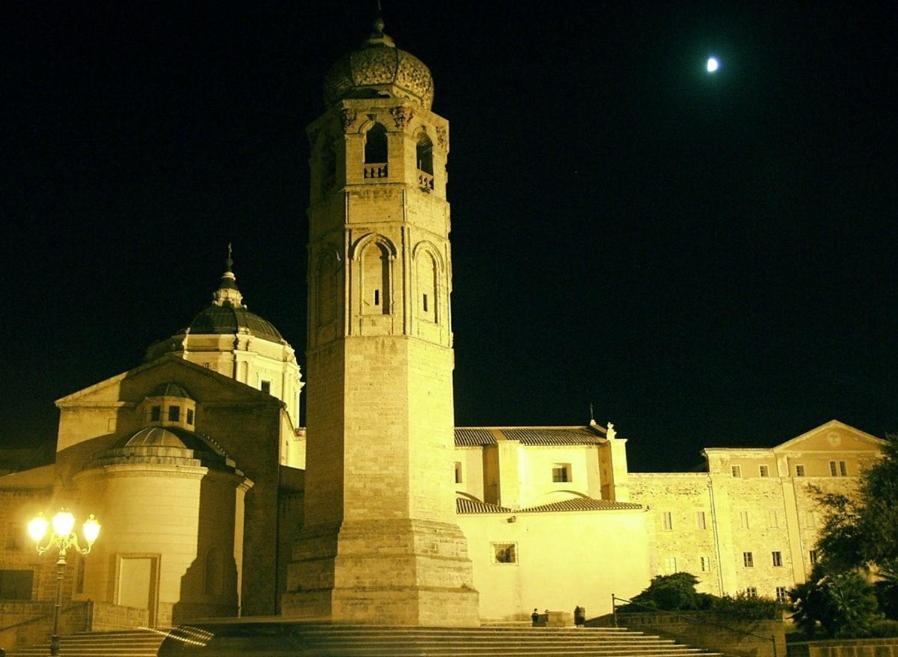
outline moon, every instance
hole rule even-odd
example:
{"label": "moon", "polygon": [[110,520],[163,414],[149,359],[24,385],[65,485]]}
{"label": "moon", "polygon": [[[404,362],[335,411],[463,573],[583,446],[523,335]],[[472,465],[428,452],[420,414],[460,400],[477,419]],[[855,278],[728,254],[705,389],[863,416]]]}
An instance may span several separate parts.
{"label": "moon", "polygon": [[720,64],[717,58],[712,56],[707,59],[706,65],[706,69],[708,73],[712,73],[716,72],[719,68]]}

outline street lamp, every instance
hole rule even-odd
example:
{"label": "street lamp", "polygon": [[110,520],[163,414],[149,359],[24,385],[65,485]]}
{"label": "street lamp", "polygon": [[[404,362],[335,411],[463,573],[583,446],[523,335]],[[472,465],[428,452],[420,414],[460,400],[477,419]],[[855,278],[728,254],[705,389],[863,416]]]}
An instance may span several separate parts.
{"label": "street lamp", "polygon": [[51,636],[50,655],[54,657],[59,655],[59,617],[62,604],[62,588],[66,562],[66,553],[71,549],[82,555],[88,554],[99,534],[101,526],[92,513],[82,525],[82,534],[85,545],[83,547],[73,530],[75,525],[75,516],[63,508],[48,521],[42,513],[32,519],[28,525],[28,532],[35,545],[38,555],[42,555],[55,548],[57,552],[56,573],[56,598],[53,617],[53,632]]}

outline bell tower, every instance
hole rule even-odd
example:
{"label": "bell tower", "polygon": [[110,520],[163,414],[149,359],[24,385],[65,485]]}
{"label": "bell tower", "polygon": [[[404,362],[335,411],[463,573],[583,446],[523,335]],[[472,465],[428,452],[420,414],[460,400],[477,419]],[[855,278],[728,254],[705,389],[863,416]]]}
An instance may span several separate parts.
{"label": "bell tower", "polygon": [[293,550],[282,608],[283,615],[356,622],[417,625],[478,625],[478,599],[464,537],[456,523],[453,478],[453,353],[449,294],[451,290],[450,214],[446,194],[446,160],[449,149],[448,122],[431,111],[434,81],[423,62],[396,47],[379,18],[368,41],[333,65],[325,80],[325,113],[308,127],[311,150],[309,269],[307,462],[304,526]]}

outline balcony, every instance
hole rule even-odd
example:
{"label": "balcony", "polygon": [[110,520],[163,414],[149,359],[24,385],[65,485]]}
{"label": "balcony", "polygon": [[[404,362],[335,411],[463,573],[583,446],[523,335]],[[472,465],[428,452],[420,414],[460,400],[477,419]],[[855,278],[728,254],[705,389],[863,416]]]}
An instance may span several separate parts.
{"label": "balcony", "polygon": [[373,179],[386,178],[388,175],[388,168],[387,163],[365,163],[363,171],[364,173],[364,179]]}
{"label": "balcony", "polygon": [[434,179],[433,175],[419,169],[417,172],[418,176],[418,181],[419,185],[422,189],[429,190],[434,190]]}

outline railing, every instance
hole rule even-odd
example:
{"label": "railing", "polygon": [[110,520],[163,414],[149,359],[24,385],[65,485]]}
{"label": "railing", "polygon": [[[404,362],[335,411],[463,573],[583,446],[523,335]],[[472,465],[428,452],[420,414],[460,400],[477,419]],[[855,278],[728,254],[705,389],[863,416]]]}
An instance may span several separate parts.
{"label": "railing", "polygon": [[[46,636],[49,637],[52,624],[52,611],[32,617],[0,628],[0,636],[12,637],[13,644],[19,643],[16,637],[21,634],[27,635],[28,631],[41,632],[32,628],[41,623],[46,623]],[[90,630],[91,616],[92,616],[90,608],[92,603],[88,601],[74,603],[64,608],[60,612],[61,618],[73,616],[73,612],[79,612],[85,608],[84,619],[76,619],[84,622],[68,623],[73,631]],[[62,624],[66,624],[65,619]]]}
{"label": "railing", "polygon": [[418,170],[418,182],[420,187],[424,189],[430,190],[434,190],[434,179],[433,175],[426,172],[422,170]]}
{"label": "railing", "polygon": [[777,657],[777,644],[775,635],[762,635],[730,625],[725,624],[712,621],[707,618],[698,619],[693,615],[684,614],[676,611],[663,610],[646,606],[628,599],[620,598],[612,593],[612,622],[614,627],[618,627],[618,619],[617,602],[622,602],[643,609],[647,612],[672,616],[686,620],[690,624],[698,621],[705,626],[711,626],[730,631],[745,636],[749,636],[771,642],[773,657]]}
{"label": "railing", "polygon": [[365,163],[363,169],[365,179],[371,179],[386,178],[388,175],[388,167],[387,163]]}

